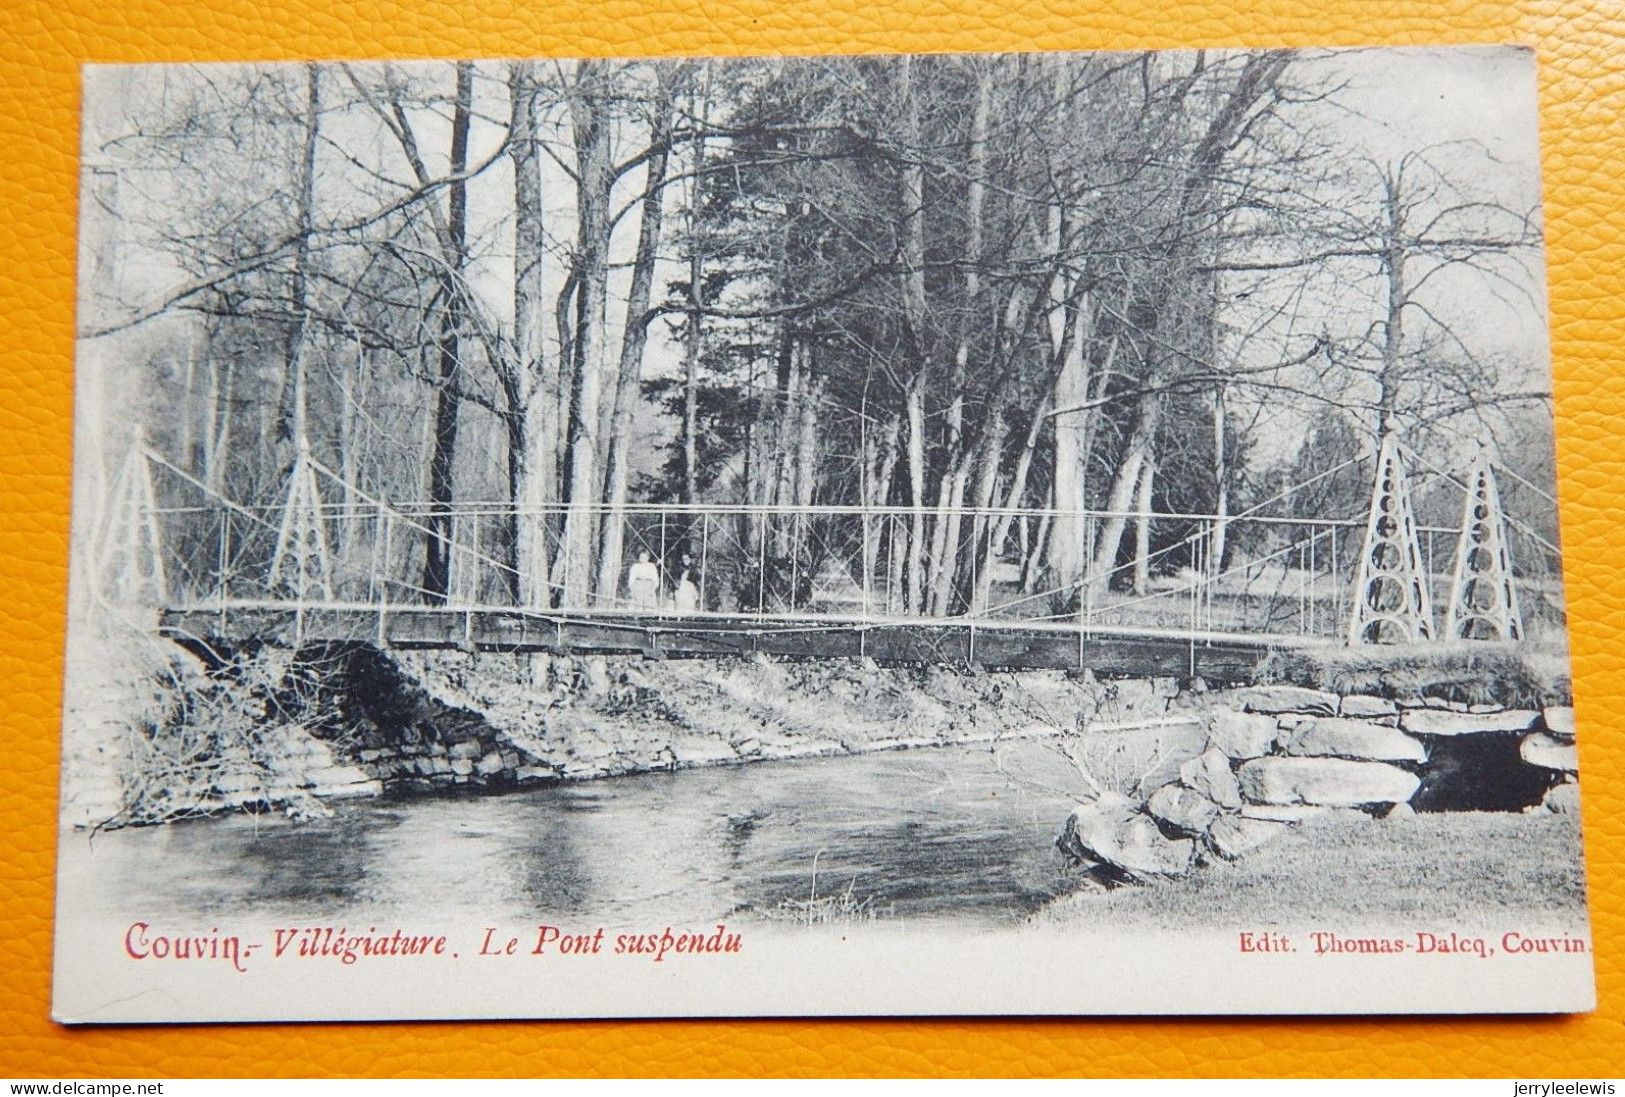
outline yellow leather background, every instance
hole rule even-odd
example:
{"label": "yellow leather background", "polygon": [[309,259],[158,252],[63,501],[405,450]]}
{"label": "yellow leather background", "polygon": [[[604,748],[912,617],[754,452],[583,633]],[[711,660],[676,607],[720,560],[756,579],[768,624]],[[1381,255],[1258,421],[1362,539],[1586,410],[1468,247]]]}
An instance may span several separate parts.
{"label": "yellow leather background", "polygon": [[[528,4],[500,0],[0,0],[0,684],[0,1077],[304,1075],[747,1074],[1466,1074],[1523,1077],[1625,1075],[1625,879],[1620,873],[1625,812],[1625,556],[1625,313],[1625,7],[1618,0],[1509,3],[1274,0],[1236,5],[1174,0],[545,0]],[[63,1030],[48,1020],[60,678],[68,525],[79,63],[297,58],[1121,48],[1190,45],[1418,44],[1523,42],[1539,50],[1562,498],[1584,781],[1584,811],[1601,1008],[1587,1017],[1432,1020],[923,1021],[222,1026]]]}

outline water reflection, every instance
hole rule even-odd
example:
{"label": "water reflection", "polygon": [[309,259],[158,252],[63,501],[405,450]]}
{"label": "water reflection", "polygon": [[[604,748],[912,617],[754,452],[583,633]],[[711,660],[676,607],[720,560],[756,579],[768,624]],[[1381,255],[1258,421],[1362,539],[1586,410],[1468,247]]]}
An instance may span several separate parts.
{"label": "water reflection", "polygon": [[842,896],[882,916],[914,919],[952,916],[1004,922],[1017,919],[1069,884],[1052,843],[1079,779],[1043,741],[885,753],[634,776],[509,793],[337,804],[332,819],[297,825],[278,819],[226,818],[70,839],[62,863],[108,915],[176,916],[248,911],[262,917],[373,919],[409,914],[484,919],[591,918],[623,925],[757,915],[791,917],[806,900]]}

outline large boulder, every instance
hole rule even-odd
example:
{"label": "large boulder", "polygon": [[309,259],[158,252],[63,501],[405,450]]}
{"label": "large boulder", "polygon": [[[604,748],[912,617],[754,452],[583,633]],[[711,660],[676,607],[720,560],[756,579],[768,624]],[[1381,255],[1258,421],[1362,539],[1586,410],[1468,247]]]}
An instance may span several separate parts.
{"label": "large boulder", "polygon": [[1079,806],[1068,817],[1057,845],[1064,854],[1081,862],[1105,864],[1133,876],[1179,876],[1189,871],[1195,847],[1190,839],[1167,839],[1150,817],[1138,811],[1127,798],[1112,792],[1103,792],[1091,802]]}
{"label": "large boulder", "polygon": [[1524,762],[1542,768],[1569,774],[1576,774],[1579,768],[1577,748],[1573,740],[1543,732],[1535,732],[1524,737],[1521,742],[1519,752]]}
{"label": "large boulder", "polygon": [[1209,720],[1209,743],[1231,758],[1244,759],[1260,757],[1272,751],[1280,731],[1274,716],[1237,712],[1221,709],[1215,711]]}
{"label": "large boulder", "polygon": [[1339,715],[1348,718],[1370,718],[1392,716],[1398,712],[1398,705],[1390,700],[1374,696],[1357,694],[1342,697],[1339,708]]}
{"label": "large boulder", "polygon": [[1575,732],[1574,709],[1569,706],[1551,706],[1544,709],[1542,713],[1542,720],[1547,730],[1554,734],[1574,738]]}
{"label": "large boulder", "polygon": [[1575,816],[1580,815],[1579,788],[1577,783],[1571,781],[1556,785],[1550,789],[1542,801],[1541,808],[1548,812],[1562,815]]}
{"label": "large boulder", "polygon": [[1296,756],[1327,756],[1376,761],[1402,761],[1423,762],[1427,760],[1427,751],[1420,742],[1395,728],[1359,720],[1321,717],[1307,720],[1296,728],[1287,744],[1287,753]]}
{"label": "large boulder", "polygon": [[1272,757],[1250,760],[1239,769],[1238,776],[1244,794],[1249,800],[1259,803],[1284,805],[1303,804],[1330,806],[1354,806],[1408,801],[1421,785],[1416,775],[1388,763],[1324,758],[1289,758]]}
{"label": "large boulder", "polygon": [[1293,686],[1275,685],[1244,688],[1236,692],[1235,700],[1247,712],[1267,714],[1298,713],[1332,716],[1338,712],[1339,700],[1334,693]]}
{"label": "large boulder", "polygon": [[1241,791],[1230,762],[1229,756],[1216,747],[1211,746],[1201,754],[1182,763],[1179,773],[1181,783],[1225,808],[1236,809],[1242,805]]}
{"label": "large boulder", "polygon": [[1182,876],[1191,869],[1196,843],[1187,839],[1170,839],[1165,837],[1154,821],[1144,815],[1136,815],[1119,829],[1115,846],[1109,850],[1109,860],[1119,868],[1135,876]]}
{"label": "large boulder", "polygon": [[1057,840],[1057,847],[1067,856],[1080,861],[1099,861],[1104,859],[1099,854],[1097,846],[1107,844],[1107,836],[1137,813],[1136,805],[1126,797],[1110,790],[1100,792],[1091,799],[1078,805],[1069,815]]}
{"label": "large boulder", "polygon": [[1204,833],[1219,813],[1219,806],[1201,793],[1180,784],[1168,784],[1158,789],[1147,801],[1146,811],[1175,831],[1194,836]]}
{"label": "large boulder", "polygon": [[1291,830],[1291,824],[1226,814],[1214,821],[1207,834],[1209,843],[1215,852],[1227,860],[1234,860]]}
{"label": "large boulder", "polygon": [[1532,710],[1517,709],[1491,713],[1469,713],[1429,707],[1408,709],[1401,714],[1400,727],[1409,733],[1447,736],[1492,732],[1522,731],[1530,728],[1540,715]]}

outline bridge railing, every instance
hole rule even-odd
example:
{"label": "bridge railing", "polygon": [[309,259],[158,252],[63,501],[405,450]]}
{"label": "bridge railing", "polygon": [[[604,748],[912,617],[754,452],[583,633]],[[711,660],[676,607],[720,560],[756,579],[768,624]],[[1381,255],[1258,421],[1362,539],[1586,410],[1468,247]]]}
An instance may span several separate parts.
{"label": "bridge railing", "polygon": [[[451,507],[374,498],[301,452],[287,483],[270,487],[261,502],[241,503],[140,445],[121,475],[98,541],[105,596],[129,602],[201,606],[232,604],[509,607],[587,614],[728,615],[764,618],[969,619],[1100,628],[1339,638],[1351,615],[1357,557],[1364,549],[1366,515],[1332,518],[1251,511],[1236,516],[1072,510],[636,503],[620,505],[516,507],[507,503],[460,502]],[[1556,543],[1509,511],[1507,529],[1528,613],[1562,622],[1562,599]],[[1417,524],[1421,568],[1438,607],[1448,602],[1461,527],[1443,524],[1444,503],[1432,507],[1436,524]],[[1430,466],[1416,490],[1461,488],[1458,476]],[[1301,484],[1268,501],[1284,509]]]}
{"label": "bridge railing", "polygon": [[[605,613],[702,614],[860,619],[973,618],[1107,628],[1137,628],[1335,637],[1346,612],[1351,554],[1358,551],[1360,520],[1152,514],[1146,553],[1135,550],[1136,515],[1094,511],[967,509],[960,512],[957,543],[913,544],[919,516],[913,508],[817,507],[799,509],[734,505],[516,508],[498,504],[463,504],[449,512],[431,506],[356,499],[319,504],[314,521],[325,557],[320,567],[273,566],[287,550],[286,516],[279,505],[252,506],[173,498],[155,508],[172,603],[197,605],[230,603],[513,606]],[[594,532],[590,579],[574,598],[564,573],[571,522],[589,522]],[[1123,547],[1110,565],[1098,559],[1101,539],[1115,524]],[[1072,572],[1059,570],[1058,525],[1071,536]],[[542,549],[523,558],[516,546],[527,537]],[[605,545],[619,539],[618,560],[605,564]],[[1454,531],[1426,530],[1444,546]],[[445,564],[432,575],[431,544]],[[1002,544],[987,543],[1002,528]]]}

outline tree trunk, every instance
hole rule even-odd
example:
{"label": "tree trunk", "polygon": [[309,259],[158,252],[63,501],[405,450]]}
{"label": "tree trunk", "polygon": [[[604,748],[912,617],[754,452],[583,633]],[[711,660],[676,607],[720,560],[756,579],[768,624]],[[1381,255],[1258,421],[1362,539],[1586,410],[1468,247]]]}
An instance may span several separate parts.
{"label": "tree trunk", "polygon": [[306,346],[310,317],[308,290],[310,259],[310,239],[314,226],[315,166],[319,135],[319,115],[321,107],[319,67],[313,63],[306,63],[306,95],[297,215],[298,234],[295,242],[293,268],[290,281],[290,316],[285,337],[284,349],[286,368],[280,420],[282,432],[295,449],[308,443],[306,415]]}
{"label": "tree trunk", "polygon": [[[987,523],[989,531],[981,542],[982,548],[981,559],[978,565],[971,603],[973,612],[985,612],[990,605],[993,570],[1015,519],[1014,510],[1021,507],[1043,423],[1042,411],[1045,405],[1041,405],[1029,426],[1003,502],[1004,513],[993,518]],[[1033,553],[1033,547],[1029,545],[1023,555],[1023,564]]]}
{"label": "tree trunk", "polygon": [[[451,513],[455,492],[455,464],[459,423],[460,397],[457,390],[460,361],[460,334],[463,316],[461,289],[458,282],[466,252],[467,185],[460,180],[448,185],[447,246],[450,252],[437,294],[442,308],[436,355],[438,366],[438,387],[430,464],[429,494],[430,508],[422,587],[430,602],[445,603],[450,589],[453,527]],[[466,171],[472,97],[472,63],[458,62],[451,134],[449,172],[456,177]]]}
{"label": "tree trunk", "polygon": [[[781,354],[775,392],[776,399],[773,413],[772,474],[769,501],[775,507],[793,506],[794,444],[794,427],[797,420],[804,375],[805,343],[797,334],[787,338],[785,351]],[[787,557],[791,550],[790,525],[781,514],[769,519],[772,531],[772,555],[781,559]]]}
{"label": "tree trunk", "polygon": [[1094,425],[1094,413],[1080,406],[1088,402],[1091,381],[1084,328],[1088,324],[1087,307],[1079,301],[1072,310],[1072,337],[1067,344],[1055,390],[1055,406],[1062,411],[1054,417],[1053,472],[1058,519],[1046,554],[1056,586],[1071,587],[1081,579],[1086,553],[1084,538],[1085,519],[1080,512],[1089,509],[1085,490],[1087,462]]}
{"label": "tree trunk", "polygon": [[510,495],[515,511],[510,531],[516,600],[520,605],[544,608],[551,605],[549,519],[546,508],[557,500],[560,382],[559,362],[546,354],[544,305],[546,245],[539,135],[537,129],[539,89],[533,62],[515,62],[510,71],[511,132],[510,151],[515,179],[514,356],[507,409]]}
{"label": "tree trunk", "polygon": [[[882,508],[888,502],[897,459],[900,428],[900,417],[894,411],[881,431],[878,446],[871,440],[868,444],[873,453],[874,459],[867,472],[867,491],[861,502],[868,508]],[[885,541],[891,527],[889,515],[872,515],[864,518],[863,576],[871,586],[877,575],[877,564],[881,546]]]}
{"label": "tree trunk", "polygon": [[[792,338],[787,330],[780,333],[779,360],[773,371],[773,384],[769,387],[762,363],[753,360],[750,369],[750,389],[753,406],[746,444],[746,468],[744,501],[753,507],[764,507],[773,504],[777,480],[777,435],[775,421],[779,376],[788,360]],[[752,510],[746,514],[746,544],[754,559],[760,559],[769,531],[769,524],[761,510]]]}
{"label": "tree trunk", "polygon": [[[575,321],[579,291],[578,272],[573,264],[554,303],[554,320],[558,343],[558,383],[557,402],[554,408],[556,450],[553,456],[553,464],[561,498],[565,487],[570,438],[568,427],[571,420],[577,360]],[[562,568],[561,555],[554,568]]]}
{"label": "tree trunk", "polygon": [[182,467],[191,469],[194,474],[198,471],[200,461],[194,445],[198,415],[196,387],[197,368],[195,351],[188,345],[183,373],[181,409],[178,445],[179,458]]}
{"label": "tree trunk", "polygon": [[357,550],[364,527],[361,516],[359,488],[363,395],[366,373],[365,347],[358,341],[355,346],[354,366],[341,374],[339,390],[339,471],[342,478],[346,519],[341,523],[337,543],[341,559],[349,560],[354,555],[359,556]]}
{"label": "tree trunk", "polygon": [[569,461],[569,508],[566,518],[561,582],[564,605],[581,606],[591,602],[601,455],[599,432],[603,383],[608,370],[606,323],[609,235],[609,203],[612,181],[610,157],[610,120],[596,82],[608,76],[605,64],[589,60],[580,64],[569,103],[577,165],[577,240],[574,263],[577,286],[575,330],[573,334],[574,370]]}
{"label": "tree trunk", "polygon": [[[682,426],[683,450],[682,502],[692,504],[698,500],[698,458],[697,447],[699,371],[702,350],[704,294],[703,275],[704,248],[699,213],[702,203],[706,144],[703,137],[694,143],[694,178],[689,199],[688,286],[688,309],[685,325],[684,405]],[[694,114],[703,119],[709,110],[709,82],[702,97]]]}
{"label": "tree trunk", "polygon": [[235,357],[229,356],[216,368],[210,367],[209,405],[206,415],[203,460],[201,478],[210,488],[218,493],[223,492],[231,435],[232,405],[234,397]]}
{"label": "tree trunk", "polygon": [[[1008,423],[1002,404],[996,403],[989,413],[991,420],[978,451],[976,481],[971,503],[978,513],[969,532],[969,550],[965,556],[965,574],[961,576],[956,542],[950,566],[957,579],[955,590],[957,601],[973,611],[985,608],[984,579],[997,555],[998,545],[990,539],[997,533],[1001,536],[1009,531],[1009,516],[991,517],[983,512],[993,506],[1008,428]],[[960,604],[948,604],[942,612],[952,612],[961,608]]]}
{"label": "tree trunk", "polygon": [[976,98],[971,127],[966,205],[967,234],[962,308],[945,421],[944,467],[938,487],[938,503],[931,549],[930,612],[938,617],[950,612],[951,592],[958,568],[958,550],[963,524],[963,505],[972,456],[964,451],[964,413],[972,334],[976,326],[983,255],[986,155],[986,143],[992,93],[991,61],[975,57],[970,61],[976,68]]}
{"label": "tree trunk", "polygon": [[1102,521],[1101,530],[1088,580],[1094,595],[1106,593],[1116,563],[1128,512],[1133,503],[1145,463],[1150,459],[1161,412],[1161,399],[1155,394],[1147,394],[1138,399],[1133,427],[1121,462],[1114,476],[1105,504],[1107,515]]}
{"label": "tree trunk", "polygon": [[944,616],[951,612],[955,579],[957,575],[960,541],[963,534],[965,495],[973,461],[972,455],[962,454],[954,463],[956,467],[945,476],[948,498],[940,504],[932,546],[931,581],[929,613],[936,616]]}
{"label": "tree trunk", "polygon": [[697,414],[698,410],[699,368],[702,346],[702,311],[703,307],[702,260],[698,246],[691,246],[689,265],[689,287],[690,305],[685,326],[684,404],[682,427],[683,449],[683,469],[682,502],[692,505],[698,498]]}
{"label": "tree trunk", "polygon": [[1055,523],[1055,516],[1053,508],[1048,508],[1041,518],[1023,563],[1020,590],[1023,595],[1030,595],[1036,591],[1038,578],[1043,569],[1042,562],[1045,558],[1047,545]]}
{"label": "tree trunk", "polygon": [[923,373],[917,374],[905,393],[907,424],[907,464],[912,512],[908,541],[905,574],[907,613],[912,616],[920,614],[922,607],[925,532],[926,526],[925,491],[925,416],[924,415]]}
{"label": "tree trunk", "polygon": [[1383,265],[1387,295],[1382,368],[1379,374],[1379,437],[1394,430],[1404,344],[1404,313],[1409,301],[1405,278],[1406,250],[1406,230],[1400,184],[1396,172],[1384,176],[1387,223],[1385,227]]}
{"label": "tree trunk", "polygon": [[613,404],[609,417],[605,502],[597,585],[600,598],[614,598],[621,568],[624,534],[624,510],[628,489],[633,413],[641,392],[643,362],[648,338],[649,312],[655,266],[661,235],[667,156],[673,101],[670,91],[663,89],[650,135],[652,153],[647,162],[638,241],[635,254]]}
{"label": "tree trunk", "polygon": [[[1289,61],[1286,54],[1276,51],[1249,55],[1231,88],[1226,92],[1190,148],[1180,186],[1171,242],[1155,259],[1153,274],[1157,280],[1156,313],[1148,334],[1201,360],[1210,361],[1213,338],[1212,288],[1196,260],[1202,247],[1213,243],[1211,194],[1222,173],[1226,159],[1247,129],[1253,106],[1269,95]],[[1165,349],[1146,371],[1134,414],[1134,425],[1109,490],[1105,508],[1112,514],[1103,521],[1088,580],[1092,593],[1105,593],[1117,560],[1127,513],[1147,461],[1151,460],[1163,405],[1159,389],[1180,375],[1176,356]]]}
{"label": "tree trunk", "polygon": [[554,443],[557,422],[549,392],[533,387],[519,412],[508,415],[509,475],[515,507],[515,526],[519,536],[515,556],[517,604],[542,609],[553,604],[553,593],[550,585],[551,535],[557,496],[557,472]]}
{"label": "tree trunk", "polygon": [[[802,511],[812,507],[816,500],[819,447],[818,443],[819,407],[823,392],[823,384],[813,373],[809,360],[804,365],[800,405],[797,417],[795,459],[793,473],[793,505]],[[811,359],[811,347],[806,350],[806,358]]]}
{"label": "tree trunk", "polygon": [[925,272],[924,170],[916,147],[920,137],[919,109],[913,78],[914,59],[906,56],[900,60],[901,136],[903,162],[898,171],[901,256],[904,268],[901,277],[902,309],[912,347],[914,372],[905,390],[910,498],[913,510],[907,554],[906,578],[908,614],[920,614],[925,593],[926,537],[926,481],[925,392],[930,363]]}
{"label": "tree trunk", "polygon": [[1132,575],[1133,592],[1138,595],[1145,594],[1149,586],[1149,561],[1151,550],[1150,531],[1155,469],[1155,459],[1149,457],[1142,462],[1139,487],[1137,492],[1135,553]]}
{"label": "tree trunk", "polygon": [[[989,605],[992,567],[1014,521],[1014,510],[1021,507],[1048,409],[1054,404],[1064,407],[1061,386],[1069,371],[1078,372],[1088,369],[1083,351],[1086,302],[1077,299],[1071,303],[1070,333],[1060,348],[1061,365],[1052,376],[1050,394],[1034,410],[1003,506],[1007,511],[994,522],[992,535],[986,540],[972,605],[979,612]],[[1088,456],[1088,427],[1084,431],[1084,442],[1071,455],[1075,464],[1068,466],[1064,477],[1059,470],[1062,451],[1058,445],[1047,510],[1039,535],[1023,549],[1022,592],[1031,592],[1040,565],[1047,559],[1055,570],[1054,531],[1064,525],[1074,569],[1080,568],[1084,550],[1084,519],[1081,513],[1061,516],[1061,522],[1055,522],[1055,511],[1086,509],[1081,473]],[[1062,490],[1074,493],[1071,501],[1064,505],[1057,502]],[[1058,585],[1069,586],[1079,580],[1076,573],[1069,579],[1056,578]],[[1087,395],[1087,377],[1079,384],[1077,401]],[[1116,340],[1112,341],[1107,356],[1107,369],[1115,357]],[[1057,433],[1061,432],[1060,416],[1055,416]],[[1090,415],[1081,409],[1068,415]]]}
{"label": "tree trunk", "polygon": [[1215,387],[1213,417],[1215,476],[1215,519],[1209,552],[1208,568],[1211,575],[1217,576],[1224,571],[1224,556],[1227,538],[1228,496],[1227,432],[1225,390],[1222,384]]}

